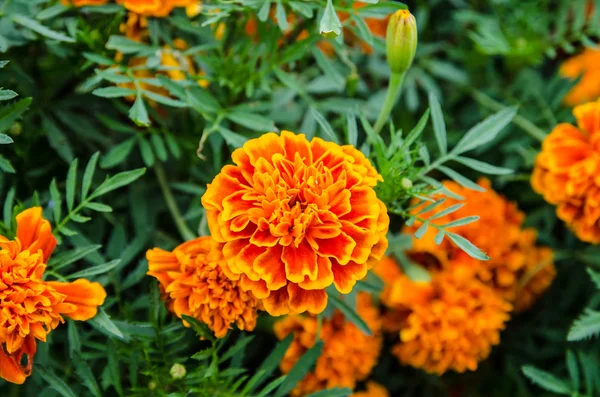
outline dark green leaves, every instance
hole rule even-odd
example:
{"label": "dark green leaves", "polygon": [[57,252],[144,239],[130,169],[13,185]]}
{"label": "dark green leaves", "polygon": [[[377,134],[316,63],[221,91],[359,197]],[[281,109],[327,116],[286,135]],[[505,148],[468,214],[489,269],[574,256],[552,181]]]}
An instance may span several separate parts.
{"label": "dark green leaves", "polygon": [[571,390],[568,384],[552,375],[551,373],[538,369],[532,366],[527,365],[522,368],[523,374],[528,377],[531,381],[539,386],[544,389],[558,394],[565,395],[571,395]]}
{"label": "dark green leaves", "polygon": [[439,102],[437,98],[433,93],[429,93],[429,103],[434,132],[436,140],[439,150],[442,155],[445,155],[447,151],[447,137],[446,128],[442,111]]}
{"label": "dark green leaves", "polygon": [[320,355],[323,348],[323,341],[319,341],[301,357],[296,364],[288,374],[285,379],[279,387],[273,397],[282,397],[287,395],[296,385],[301,380],[302,380],[311,369]]}
{"label": "dark green leaves", "polygon": [[342,312],[348,321],[352,322],[360,331],[366,335],[372,335],[372,332],[369,327],[366,323],[360,316],[348,303],[343,301],[333,294],[329,294],[328,298],[334,308],[336,308]]}

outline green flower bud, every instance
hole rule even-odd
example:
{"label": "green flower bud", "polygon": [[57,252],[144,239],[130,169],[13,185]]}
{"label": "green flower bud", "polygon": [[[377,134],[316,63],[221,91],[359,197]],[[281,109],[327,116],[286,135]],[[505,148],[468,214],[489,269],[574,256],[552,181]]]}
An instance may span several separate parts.
{"label": "green flower bud", "polygon": [[185,377],[186,375],[186,368],[182,364],[176,363],[171,367],[170,372],[172,378],[177,379],[181,379]]}
{"label": "green flower bud", "polygon": [[413,61],[417,47],[418,37],[416,21],[413,15],[407,10],[399,10],[390,17],[387,30],[386,39],[387,59],[392,73],[397,74],[401,74],[407,71],[410,67]]}

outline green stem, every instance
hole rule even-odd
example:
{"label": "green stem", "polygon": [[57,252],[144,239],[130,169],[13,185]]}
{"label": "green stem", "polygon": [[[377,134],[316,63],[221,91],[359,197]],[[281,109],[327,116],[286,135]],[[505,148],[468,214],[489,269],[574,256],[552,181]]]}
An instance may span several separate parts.
{"label": "green stem", "polygon": [[194,239],[195,235],[190,229],[186,223],[178,207],[167,181],[164,169],[160,163],[156,162],[153,168],[157,177],[159,185],[161,189],[168,208],[179,232],[182,238],[186,241]]}
{"label": "green stem", "polygon": [[[519,115],[517,115],[513,118],[513,122],[532,137],[540,142],[543,142],[547,134],[527,119]],[[472,88],[471,92],[474,99],[480,104],[490,109],[495,111],[499,111],[505,108],[503,104],[496,101],[487,95],[480,91],[473,89]]]}
{"label": "green stem", "polygon": [[376,135],[378,135],[388,119],[391,112],[395,104],[400,92],[405,75],[405,73],[398,74],[396,73],[392,73],[390,79],[387,92],[386,98],[384,103],[374,127],[374,131]]}

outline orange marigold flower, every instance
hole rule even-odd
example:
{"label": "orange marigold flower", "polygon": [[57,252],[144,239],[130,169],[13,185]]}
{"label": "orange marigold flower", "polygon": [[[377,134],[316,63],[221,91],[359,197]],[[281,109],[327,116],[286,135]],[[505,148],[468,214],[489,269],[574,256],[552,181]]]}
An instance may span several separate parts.
{"label": "orange marigold flower", "polygon": [[90,6],[102,5],[106,4],[109,0],[61,0],[62,5],[69,5],[77,7]]}
{"label": "orange marigold flower", "polygon": [[88,320],[96,315],[98,306],[102,305],[106,297],[106,292],[100,284],[83,279],[79,279],[71,283],[44,281],[43,277],[47,262],[56,245],[56,240],[52,234],[51,227],[48,221],[42,218],[42,210],[39,206],[24,211],[17,215],[17,237],[12,241],[0,235],[0,377],[12,383],[22,384],[31,372],[36,346],[36,339],[45,342],[46,336],[63,321],[63,315],[76,320]]}
{"label": "orange marigold flower", "polygon": [[195,318],[208,325],[218,339],[224,337],[235,323],[240,330],[252,331],[255,327],[259,302],[250,292],[246,292],[241,289],[238,280],[239,276],[230,273],[224,262],[221,249],[211,237],[201,237],[194,240],[181,244],[171,252],[156,248],[149,250],[146,255],[149,263],[149,270],[148,274],[158,279],[161,289],[166,300],[168,308],[180,318],[185,315]]}
{"label": "orange marigold flower", "polygon": [[402,363],[440,375],[449,370],[460,372],[476,369],[479,362],[488,357],[492,346],[500,342],[500,333],[509,317],[511,305],[499,296],[495,291],[478,280],[465,278],[451,270],[431,271],[432,279],[429,283],[414,282],[402,273],[393,280],[386,280],[387,299],[381,301],[392,310],[399,325],[400,342],[393,348],[393,353]]}
{"label": "orange marigold flower", "polygon": [[596,244],[600,243],[600,181],[597,176],[600,171],[600,100],[574,107],[573,112],[577,120],[577,127],[573,125],[564,123],[557,125],[551,133],[544,140],[541,151],[537,157],[531,181],[534,190],[543,195],[546,201],[557,206],[557,215],[570,227],[580,240]]}
{"label": "orange marigold flower", "polygon": [[352,394],[351,397],[390,397],[389,393],[385,387],[373,381],[369,381],[366,385],[366,390],[358,392]]}
{"label": "orange marigold flower", "polygon": [[[514,302],[521,287],[520,283],[525,279],[530,277],[529,271],[542,264],[534,252],[540,248],[535,246],[537,234],[533,228],[522,228],[525,216],[517,207],[515,203],[508,201],[492,189],[490,181],[482,177],[478,183],[486,192],[479,192],[462,187],[454,182],[445,182],[444,185],[450,190],[464,197],[464,201],[447,198],[444,204],[427,213],[425,217],[432,216],[455,204],[465,204],[461,209],[435,220],[442,225],[469,216],[479,216],[480,220],[461,226],[453,227],[452,231],[467,239],[488,254],[491,259],[487,261],[482,261],[472,258],[446,238],[439,246],[434,242],[436,231],[432,227],[421,239],[413,238],[413,248],[410,254],[417,262],[422,263],[429,269],[437,267],[459,269],[467,279],[472,272],[481,281],[490,286],[509,302]],[[404,229],[409,232],[413,232],[421,225],[418,221],[413,225]],[[550,261],[544,261],[543,265],[554,268],[554,264]],[[422,205],[414,210],[416,214],[422,207]],[[554,270],[550,270],[548,274],[553,274]]]}
{"label": "orange marigold flower", "polygon": [[198,0],[117,0],[117,3],[123,4],[126,9],[132,12],[146,16],[157,17],[165,17],[170,14],[173,9],[179,7],[186,7],[198,3]]}
{"label": "orange marigold flower", "polygon": [[[345,319],[341,312],[335,311],[331,319],[323,318],[319,337],[324,343],[322,352],[316,363],[314,371],[308,373],[292,392],[291,396],[303,396],[320,390],[338,387],[345,387],[354,388],[356,383],[366,379],[377,362],[382,345],[381,324],[378,310],[373,304],[370,294],[362,292],[357,295],[356,309],[361,318],[366,322],[373,334],[369,336],[365,335],[353,324]],[[315,344],[318,325],[315,316],[307,316],[297,315],[287,317],[275,323],[274,330],[277,337],[281,340],[290,334],[294,334],[294,340],[286,352],[280,366],[282,372],[287,373],[291,370],[303,354]]]}
{"label": "orange marigold flower", "polygon": [[283,131],[280,135],[269,133],[245,143],[243,147],[234,151],[232,157],[235,165],[226,165],[208,187],[202,199],[213,239],[224,244],[223,252],[231,272],[241,275],[241,286],[263,300],[266,310],[272,315],[306,312],[321,313],[327,304],[326,288],[332,284],[342,293],[349,294],[357,280],[364,277],[374,261],[380,260],[387,246],[386,233],[390,222],[385,206],[377,197],[373,188],[381,178],[363,154],[349,146],[342,146],[316,138],[309,142],[304,135]]}
{"label": "orange marigold flower", "polygon": [[566,95],[564,101],[568,106],[573,106],[598,99],[600,96],[600,50],[590,48],[586,48],[582,53],[572,57],[562,64],[559,71],[560,75],[571,79],[575,79],[581,76],[581,78],[573,88]]}

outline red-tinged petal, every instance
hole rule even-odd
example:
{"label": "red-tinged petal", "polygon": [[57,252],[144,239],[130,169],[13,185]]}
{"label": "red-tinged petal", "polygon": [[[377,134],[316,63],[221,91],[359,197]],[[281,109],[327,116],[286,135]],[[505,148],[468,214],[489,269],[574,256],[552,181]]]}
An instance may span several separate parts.
{"label": "red-tinged petal", "polygon": [[240,285],[244,291],[251,291],[254,296],[258,299],[264,299],[268,297],[272,292],[268,289],[264,280],[253,281],[249,279],[246,275],[242,275],[240,279]]}
{"label": "red-tinged petal", "polygon": [[285,265],[285,269],[288,281],[299,283],[304,280],[304,276],[308,276],[312,280],[316,279],[318,267],[317,267],[316,252],[311,247],[306,240],[303,240],[298,247],[291,245],[283,247],[282,259]]}
{"label": "red-tinged petal", "polygon": [[23,384],[27,378],[31,373],[33,365],[33,361],[36,351],[36,342],[33,336],[28,336],[19,350],[9,355],[5,354],[4,349],[0,346],[0,378],[2,378],[9,382],[16,384]]}
{"label": "red-tinged petal", "polygon": [[223,199],[222,206],[223,204],[223,210],[221,214],[222,219],[226,221],[234,218],[242,214],[246,214],[248,210],[254,207],[253,202],[243,200],[242,197],[246,191],[242,190],[233,193]]}
{"label": "red-tinged petal", "polygon": [[289,307],[292,312],[299,313],[307,311],[314,314],[321,313],[327,305],[328,298],[326,291],[322,289],[316,290],[305,290],[293,283],[289,283],[287,289],[289,296]]}
{"label": "red-tinged petal", "polygon": [[263,300],[264,307],[267,312],[272,316],[279,316],[287,314],[290,312],[289,303],[289,297],[287,287],[284,287],[280,289],[275,291],[271,291],[269,296]]}
{"label": "red-tinged petal", "polygon": [[42,217],[42,207],[32,207],[20,213],[16,216],[17,228],[17,237],[21,243],[22,250],[29,250],[32,254],[42,249],[44,261],[48,260],[57,243],[56,239],[53,235],[50,223]]}
{"label": "red-tinged petal", "polygon": [[366,219],[377,219],[380,210],[378,205],[373,205],[378,202],[376,195],[373,189],[369,188],[359,188],[355,188],[351,190],[351,196],[350,201],[352,210],[341,218],[355,224],[357,224]]}
{"label": "red-tinged petal", "polygon": [[352,253],[357,243],[349,236],[345,233],[341,232],[337,237],[328,239],[317,239],[316,241],[319,247],[318,254],[321,256],[332,257],[336,259],[340,264],[344,265],[349,262]]}
{"label": "red-tinged petal", "polygon": [[277,290],[286,285],[287,281],[285,268],[281,258],[282,256],[282,249],[279,245],[274,247],[267,248],[265,252],[258,256],[254,262],[254,269],[266,283],[268,288],[271,290]]}
{"label": "red-tinged petal", "polygon": [[260,276],[254,271],[253,266],[254,262],[258,256],[265,252],[266,248],[256,246],[251,244],[247,244],[238,254],[235,259],[235,264],[236,268],[240,270],[244,273],[251,279],[255,281],[259,280]]}
{"label": "red-tinged petal", "polygon": [[69,283],[61,282],[46,282],[46,284],[58,292],[66,296],[64,303],[74,304],[77,310],[63,313],[68,317],[75,320],[84,321],[93,318],[97,313],[98,307],[103,304],[106,297],[106,292],[102,286],[96,282],[91,282],[85,279],[79,279]]}
{"label": "red-tinged petal", "polygon": [[324,289],[328,287],[333,283],[334,279],[332,269],[332,265],[330,259],[326,257],[317,256],[318,272],[317,278],[313,281],[307,278],[301,283],[298,284],[302,289],[307,290],[311,290]]}
{"label": "red-tinged petal", "polygon": [[225,198],[240,190],[240,180],[237,178],[241,177],[240,171],[231,165],[226,165],[218,175],[213,180],[211,184],[208,184],[206,191],[201,199],[202,205],[208,210],[216,209],[220,211],[223,211],[223,202]]}
{"label": "red-tinged petal", "polygon": [[344,189],[338,192],[334,192],[328,191],[329,195],[329,199],[330,211],[335,214],[339,217],[342,217],[350,212],[352,208],[350,200],[351,194],[349,190]]}
{"label": "red-tinged petal", "polygon": [[366,264],[359,264],[355,262],[351,262],[345,265],[341,265],[332,260],[332,270],[334,278],[334,284],[337,290],[341,293],[346,294],[350,293],[357,280],[361,279],[367,274],[368,269]]}
{"label": "red-tinged petal", "polygon": [[271,234],[270,230],[261,230],[257,229],[254,233],[250,239],[250,243],[260,247],[272,247],[276,245],[280,238]]}
{"label": "red-tinged petal", "polygon": [[244,151],[248,156],[251,164],[255,165],[259,158],[264,158],[268,160],[276,153],[284,153],[284,148],[281,140],[277,134],[273,133],[268,133],[263,135],[262,135],[260,140],[254,139],[247,141],[243,146]]}

